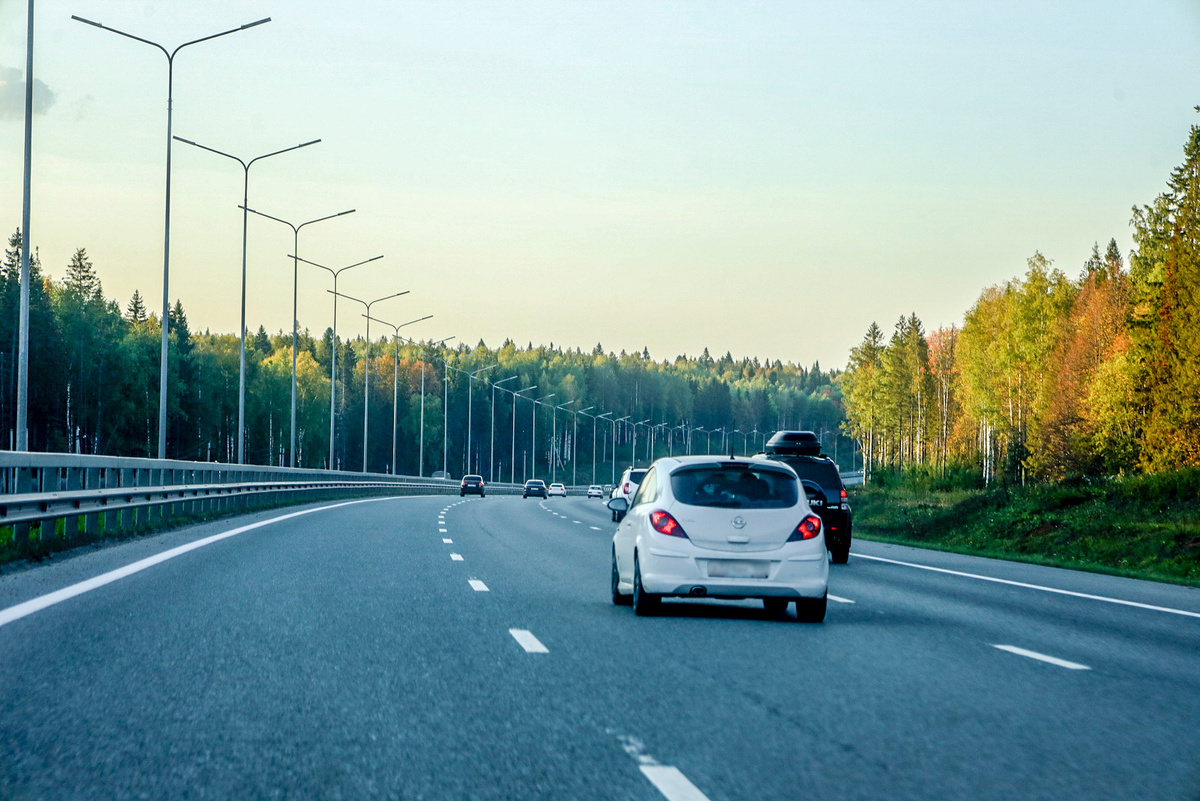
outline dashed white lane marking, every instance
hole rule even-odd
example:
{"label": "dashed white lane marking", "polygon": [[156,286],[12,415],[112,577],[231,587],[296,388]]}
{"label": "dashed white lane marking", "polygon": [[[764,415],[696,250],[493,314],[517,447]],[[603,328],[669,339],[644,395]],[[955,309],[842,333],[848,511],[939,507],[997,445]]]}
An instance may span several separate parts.
{"label": "dashed white lane marking", "polygon": [[598,531],[603,530],[599,527],[593,526],[590,526],[590,529],[593,530]]}
{"label": "dashed white lane marking", "polygon": [[838,603],[849,604],[854,604],[855,602],[853,600],[837,596],[831,594],[827,594],[828,600],[833,601]]}
{"label": "dashed white lane marking", "polygon": [[451,553],[450,556],[453,561],[463,561],[463,555],[455,553]]}
{"label": "dashed white lane marking", "polygon": [[1200,618],[1200,613],[1101,596],[992,577],[918,564],[855,553],[851,553],[855,557],[963,577],[1069,596],[1185,616],[1196,618]]}
{"label": "dashed white lane marking", "polygon": [[516,629],[509,629],[509,632],[527,653],[548,653],[548,649],[528,630]]}
{"label": "dashed white lane marking", "polygon": [[669,801],[710,801],[707,797],[683,774],[676,768],[671,766],[652,765],[641,765],[640,770]]}
{"label": "dashed white lane marking", "polygon": [[1014,646],[1008,645],[994,645],[995,648],[1012,653],[1072,670],[1090,670],[1091,668],[1083,664],[1072,662]]}
{"label": "dashed white lane marking", "polygon": [[114,582],[181,555],[219,541],[278,522],[350,505],[391,500],[396,498],[374,498],[342,502],[286,514],[249,524],[191,542],[146,558],[117,569],[7,608],[0,610],[0,626],[4,625],[74,597]]}
{"label": "dashed white lane marking", "polygon": [[485,583],[479,580],[475,579],[470,579],[469,582],[470,585],[475,591],[484,592],[490,591],[489,590]]}
{"label": "dashed white lane marking", "polygon": [[442,540],[444,544],[453,544],[453,543],[452,539],[447,538],[443,538]]}
{"label": "dashed white lane marking", "polygon": [[609,728],[607,732],[614,735],[620,740],[623,750],[637,761],[641,771],[669,801],[710,801],[707,797],[676,768],[662,765],[653,757],[644,753],[644,746],[641,740],[635,737],[619,734]]}
{"label": "dashed white lane marking", "polygon": [[439,533],[446,533],[449,531],[445,528],[439,528]]}

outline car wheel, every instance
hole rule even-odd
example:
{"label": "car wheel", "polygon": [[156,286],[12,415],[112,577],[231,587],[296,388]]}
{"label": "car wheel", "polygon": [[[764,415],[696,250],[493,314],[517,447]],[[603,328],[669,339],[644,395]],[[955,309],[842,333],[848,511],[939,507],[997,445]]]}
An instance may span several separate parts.
{"label": "car wheel", "polygon": [[799,622],[808,623],[822,623],[826,615],[827,599],[827,595],[818,598],[801,598],[796,600],[797,618]]}
{"label": "car wheel", "polygon": [[634,574],[632,604],[636,616],[648,616],[656,613],[659,607],[660,596],[646,592],[643,587],[641,579],[639,560],[635,552],[634,561]]}
{"label": "car wheel", "polygon": [[849,552],[849,546],[843,548],[839,547],[831,551],[831,561],[835,564],[845,564],[848,562]]}
{"label": "car wheel", "polygon": [[783,615],[787,610],[790,601],[786,598],[778,597],[766,597],[762,599],[765,612],[775,616]]}
{"label": "car wheel", "polygon": [[480,495],[481,499],[482,498],[486,497],[485,493],[481,492]]}
{"label": "car wheel", "polygon": [[619,592],[619,574],[614,548],[612,556],[612,575],[611,579],[612,601],[614,605],[623,606],[627,606],[631,604],[633,600],[631,596],[624,595]]}

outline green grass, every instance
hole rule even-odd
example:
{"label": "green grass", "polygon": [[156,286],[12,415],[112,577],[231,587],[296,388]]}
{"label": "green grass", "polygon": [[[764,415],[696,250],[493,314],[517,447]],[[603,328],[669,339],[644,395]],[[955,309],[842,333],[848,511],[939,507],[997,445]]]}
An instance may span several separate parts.
{"label": "green grass", "polygon": [[963,482],[947,482],[944,489],[930,489],[927,482],[898,480],[894,475],[877,484],[852,489],[855,536],[859,538],[1191,585],[1200,587],[1200,470],[1191,469],[1174,473],[1107,481],[1042,484],[1025,487],[962,488]]}

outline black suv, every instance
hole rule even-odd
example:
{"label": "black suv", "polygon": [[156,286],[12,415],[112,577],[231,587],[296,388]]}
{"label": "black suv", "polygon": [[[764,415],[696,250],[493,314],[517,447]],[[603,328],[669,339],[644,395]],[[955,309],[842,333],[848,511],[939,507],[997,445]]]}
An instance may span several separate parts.
{"label": "black suv", "polygon": [[460,498],[469,493],[477,493],[481,498],[485,496],[485,483],[481,476],[477,475],[467,475],[463,477],[460,486]]}
{"label": "black suv", "polygon": [[533,495],[539,496],[543,498],[548,498],[547,487],[543,480],[536,479],[532,479],[525,482],[523,493],[523,498],[527,498]]}
{"label": "black suv", "polygon": [[796,472],[804,487],[811,507],[822,520],[826,538],[826,544],[834,563],[843,564],[848,561],[852,532],[852,511],[847,499],[847,493],[836,464],[829,457],[821,455],[819,438],[811,431],[777,431],[765,444],[765,458],[785,463]]}

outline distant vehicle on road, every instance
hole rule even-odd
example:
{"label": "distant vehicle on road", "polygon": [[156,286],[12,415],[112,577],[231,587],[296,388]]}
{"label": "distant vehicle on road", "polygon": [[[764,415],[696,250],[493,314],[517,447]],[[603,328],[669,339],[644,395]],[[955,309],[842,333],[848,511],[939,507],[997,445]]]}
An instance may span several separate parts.
{"label": "distant vehicle on road", "polygon": [[[637,469],[632,467],[626,469],[612,491],[612,498],[624,498],[628,504],[647,471],[643,469]],[[612,522],[619,522],[620,516],[618,512],[612,511]]]}
{"label": "distant vehicle on road", "polygon": [[834,563],[845,564],[848,560],[852,537],[852,511],[845,486],[835,463],[826,456],[820,455],[820,442],[812,431],[777,431],[767,442],[761,457],[785,463],[796,472],[804,487],[811,507],[822,519],[825,530],[825,541]]}
{"label": "distant vehicle on road", "polygon": [[485,496],[485,486],[484,481],[480,475],[468,475],[463,477],[460,486],[460,498],[469,493],[478,494],[481,498]]}
{"label": "distant vehicle on road", "polygon": [[523,493],[523,498],[527,498],[533,495],[544,498],[548,498],[546,485],[543,480],[537,479],[532,479],[525,482]]}
{"label": "distant vehicle on road", "polygon": [[613,484],[604,484],[602,490],[603,497],[610,498],[612,497]]}
{"label": "distant vehicle on road", "polygon": [[587,491],[587,498],[603,498],[603,491],[601,485],[591,484]]}
{"label": "distant vehicle on road", "polygon": [[452,479],[449,473],[445,471],[438,470],[433,472],[431,477],[435,479],[448,480]]}
{"label": "distant vehicle on road", "polygon": [[565,487],[562,483],[552,483],[549,487],[548,496],[556,496],[567,497],[567,491]]}
{"label": "distant vehicle on road", "polygon": [[612,603],[632,605],[637,616],[654,614],[663,596],[713,597],[725,599],[760,598],[767,611],[781,616],[794,601],[799,621],[819,623],[825,618],[829,564],[821,519],[810,507],[794,471],[770,459],[693,456],[659,459],[648,469],[630,503],[623,497],[612,498],[607,505],[622,518],[613,539],[611,577]]}

